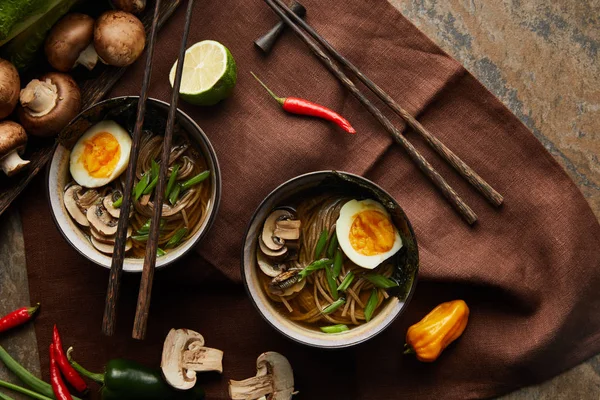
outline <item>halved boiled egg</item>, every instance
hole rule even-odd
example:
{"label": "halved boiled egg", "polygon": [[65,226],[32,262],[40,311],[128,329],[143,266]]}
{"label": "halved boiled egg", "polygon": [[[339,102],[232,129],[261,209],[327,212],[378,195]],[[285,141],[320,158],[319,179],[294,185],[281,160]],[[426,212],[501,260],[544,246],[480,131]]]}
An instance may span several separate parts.
{"label": "halved boiled egg", "polygon": [[114,121],[106,120],[98,123],[91,127],[79,138],[70,155],[70,171],[73,178],[79,185],[89,188],[95,188],[103,186],[111,182],[124,172],[128,164],[132,142],[130,135],[126,130]]}
{"label": "halved boiled egg", "polygon": [[339,217],[336,223],[336,233],[340,247],[349,259],[357,265],[369,269],[373,269],[398,252],[402,245],[402,240],[387,211],[378,201],[369,200],[350,200],[341,208]]}

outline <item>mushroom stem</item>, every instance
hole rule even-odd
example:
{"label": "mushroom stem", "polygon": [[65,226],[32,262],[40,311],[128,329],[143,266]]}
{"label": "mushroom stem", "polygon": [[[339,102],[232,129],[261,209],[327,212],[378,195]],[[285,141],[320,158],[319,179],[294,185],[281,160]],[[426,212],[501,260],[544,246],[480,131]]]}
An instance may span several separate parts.
{"label": "mushroom stem", "polygon": [[273,393],[273,381],[271,375],[266,375],[262,376],[257,376],[240,381],[230,380],[229,385],[229,393],[232,400],[255,400],[267,395]]}
{"label": "mushroom stem", "polygon": [[7,176],[11,176],[17,173],[27,165],[31,161],[22,160],[17,151],[15,150],[8,154],[7,156],[0,160],[0,166]]}
{"label": "mushroom stem", "polygon": [[58,87],[52,83],[50,79],[43,81],[36,79],[34,79],[20,92],[20,101],[22,106],[29,109],[32,116],[37,117],[46,115],[56,106],[58,98]]}
{"label": "mushroom stem", "polygon": [[82,51],[76,61],[75,66],[82,65],[89,70],[94,69],[99,59],[99,57],[96,51],[93,42],[87,46],[85,50]]}
{"label": "mushroom stem", "polygon": [[183,353],[183,361],[182,365],[185,369],[199,372],[206,371],[216,371],[222,374],[222,366],[223,352],[220,350],[201,346],[199,342],[194,342],[188,347],[191,348]]}

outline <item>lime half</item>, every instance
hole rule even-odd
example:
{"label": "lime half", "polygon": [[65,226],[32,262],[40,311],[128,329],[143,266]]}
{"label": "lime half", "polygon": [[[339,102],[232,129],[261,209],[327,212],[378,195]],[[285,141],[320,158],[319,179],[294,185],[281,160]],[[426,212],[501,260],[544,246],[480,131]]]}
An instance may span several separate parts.
{"label": "lime half", "polygon": [[[206,106],[215,104],[231,95],[237,80],[237,69],[235,61],[231,53],[225,46],[218,42],[210,40],[206,40],[195,44],[186,50],[180,92],[180,97],[189,103]],[[169,77],[170,83],[173,88],[176,71],[177,61],[171,69]]]}

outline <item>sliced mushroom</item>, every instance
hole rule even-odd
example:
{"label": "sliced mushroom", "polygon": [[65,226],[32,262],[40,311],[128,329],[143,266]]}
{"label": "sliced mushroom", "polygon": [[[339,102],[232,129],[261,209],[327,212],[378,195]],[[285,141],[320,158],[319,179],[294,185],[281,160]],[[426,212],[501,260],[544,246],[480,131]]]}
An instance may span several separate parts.
{"label": "sliced mushroom", "polygon": [[301,220],[280,220],[275,222],[275,228],[273,234],[274,236],[284,240],[296,240],[300,238],[300,234]]}
{"label": "sliced mushroom", "polygon": [[65,205],[65,207],[73,219],[80,225],[86,227],[90,225],[86,215],[82,212],[77,203],[78,198],[82,188],[80,185],[70,185],[65,191],[63,200]]}
{"label": "sliced mushroom", "polygon": [[222,364],[223,352],[217,349],[204,347],[205,342],[202,335],[194,331],[186,329],[171,329],[164,342],[161,363],[161,369],[165,379],[170,385],[179,390],[187,390],[193,388],[196,383],[196,372],[211,371],[216,371],[222,374]]}
{"label": "sliced mushroom", "polygon": [[[110,244],[102,243],[97,240],[92,236],[90,240],[94,247],[101,252],[107,254],[113,254],[114,250],[114,244]],[[133,244],[131,239],[126,241],[126,244],[125,251],[129,251],[132,247]]]}
{"label": "sliced mushroom", "polygon": [[269,285],[269,291],[276,295],[283,296],[287,296],[299,291],[304,287],[306,279],[300,280],[299,269],[294,269],[281,273],[273,279]]}
{"label": "sliced mushroom", "polygon": [[291,400],[294,393],[294,381],[292,368],[288,360],[281,354],[274,352],[267,352],[260,355],[257,360],[257,372],[256,376],[242,381],[229,380],[229,394],[232,400],[241,400],[258,399],[264,396],[269,400]]}
{"label": "sliced mushroom", "polygon": [[262,251],[257,251],[257,262],[259,267],[263,273],[270,277],[276,277],[282,273],[285,269],[285,264],[280,264],[265,256]]}
{"label": "sliced mushroom", "polygon": [[282,209],[277,209],[270,214],[265,221],[261,237],[266,247],[272,250],[276,251],[281,249],[285,245],[285,241],[274,235],[274,232],[276,228],[276,222],[287,219],[292,219],[293,215],[290,211]]}
{"label": "sliced mushroom", "polygon": [[[91,227],[90,231],[92,236],[99,242],[107,244],[111,244],[114,245],[116,240],[116,236],[115,235],[111,236],[106,236],[102,234],[95,230],[95,228]],[[126,238],[128,239],[131,237],[132,233],[132,228],[128,226],[127,234]]]}
{"label": "sliced mushroom", "polygon": [[120,191],[116,190],[117,191],[114,191],[103,199],[103,204],[106,209],[112,217],[117,218],[121,217],[120,216],[120,208],[117,208],[113,207],[113,203],[117,201],[118,199],[122,197],[122,193]]}
{"label": "sliced mushroom", "polygon": [[112,218],[103,205],[94,205],[87,210],[86,216],[91,225],[101,234],[106,236],[110,236],[115,234],[117,230],[118,220]]}
{"label": "sliced mushroom", "polygon": [[284,259],[288,251],[287,245],[278,250],[277,251],[269,249],[264,243],[261,236],[261,238],[259,238],[259,247],[263,254],[271,258],[279,260]]}

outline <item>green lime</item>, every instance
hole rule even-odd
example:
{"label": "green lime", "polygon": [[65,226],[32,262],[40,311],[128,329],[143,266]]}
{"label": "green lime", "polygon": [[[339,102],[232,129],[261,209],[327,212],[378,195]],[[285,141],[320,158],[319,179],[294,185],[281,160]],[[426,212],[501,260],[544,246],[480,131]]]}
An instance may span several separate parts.
{"label": "green lime", "polygon": [[[237,80],[237,69],[235,61],[231,53],[225,46],[218,42],[210,40],[206,40],[195,44],[186,50],[180,92],[180,97],[189,103],[206,106],[215,104],[231,95]],[[170,82],[173,87],[177,64],[177,61],[171,69],[169,77]]]}

